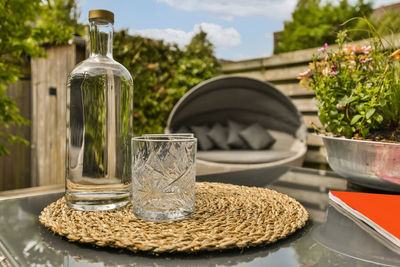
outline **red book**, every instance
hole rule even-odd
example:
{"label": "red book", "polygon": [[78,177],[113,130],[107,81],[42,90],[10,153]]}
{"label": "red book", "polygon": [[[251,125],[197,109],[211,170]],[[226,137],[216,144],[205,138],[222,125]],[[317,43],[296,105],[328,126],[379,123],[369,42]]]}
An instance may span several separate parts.
{"label": "red book", "polygon": [[352,192],[330,191],[329,198],[352,216],[365,223],[393,244],[400,247],[400,195],[377,194],[367,193]]}

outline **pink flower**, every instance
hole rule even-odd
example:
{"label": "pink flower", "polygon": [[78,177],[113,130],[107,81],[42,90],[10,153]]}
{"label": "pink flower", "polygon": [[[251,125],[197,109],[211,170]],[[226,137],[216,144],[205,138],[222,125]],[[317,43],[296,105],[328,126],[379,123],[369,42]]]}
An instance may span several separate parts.
{"label": "pink flower", "polygon": [[334,76],[338,74],[340,72],[336,71],[332,71],[331,70],[330,75]]}
{"label": "pink flower", "polygon": [[328,49],[328,45],[326,42],[321,49],[320,47],[318,50],[320,52],[324,52]]}
{"label": "pink flower", "polygon": [[337,71],[337,67],[336,66],[332,66],[331,70],[330,70],[329,74],[333,76],[337,75],[339,72]]}
{"label": "pink flower", "polygon": [[358,54],[369,54],[371,52],[372,48],[371,46],[362,46],[361,48],[357,45],[353,47],[353,51]]}
{"label": "pink flower", "polygon": [[310,77],[312,74],[313,73],[311,69],[309,69],[305,71],[300,73],[297,75],[297,79],[301,80],[301,79]]}
{"label": "pink flower", "polygon": [[368,54],[372,51],[372,47],[370,46],[363,46],[361,49],[363,50],[364,54]]}

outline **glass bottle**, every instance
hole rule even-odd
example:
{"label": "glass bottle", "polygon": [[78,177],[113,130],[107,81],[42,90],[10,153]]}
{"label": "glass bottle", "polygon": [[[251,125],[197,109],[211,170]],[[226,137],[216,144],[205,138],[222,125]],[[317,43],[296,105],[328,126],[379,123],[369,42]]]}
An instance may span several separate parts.
{"label": "glass bottle", "polygon": [[121,207],[129,202],[131,193],[131,153],[130,140],[133,136],[133,80],[127,69],[113,59],[112,53],[113,45],[113,32],[114,14],[106,10],[90,10],[89,14],[90,30],[90,54],[89,58],[77,65],[70,74],[67,81],[67,127],[66,200],[69,207],[80,210],[106,210]]}

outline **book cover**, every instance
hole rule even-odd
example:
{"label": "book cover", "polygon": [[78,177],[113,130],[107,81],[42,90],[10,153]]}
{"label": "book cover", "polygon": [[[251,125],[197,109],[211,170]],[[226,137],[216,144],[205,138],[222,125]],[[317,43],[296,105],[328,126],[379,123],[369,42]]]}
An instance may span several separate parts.
{"label": "book cover", "polygon": [[[378,194],[353,192],[331,191],[329,193],[329,197],[335,204],[341,206],[339,211],[347,213],[357,220],[361,221],[377,232],[371,234],[377,237],[377,233],[382,237],[389,241],[391,244],[396,246],[396,251],[399,251],[400,245],[400,195]],[[368,230],[364,227],[365,230]]]}

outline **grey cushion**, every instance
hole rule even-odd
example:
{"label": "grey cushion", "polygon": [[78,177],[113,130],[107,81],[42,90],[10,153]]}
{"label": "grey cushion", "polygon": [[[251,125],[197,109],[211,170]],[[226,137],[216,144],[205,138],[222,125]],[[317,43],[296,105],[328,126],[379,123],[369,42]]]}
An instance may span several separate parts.
{"label": "grey cushion", "polygon": [[234,148],[243,149],[248,148],[248,147],[244,140],[240,137],[239,132],[245,129],[246,127],[245,125],[238,123],[234,121],[228,120],[228,134],[227,143],[230,147]]}
{"label": "grey cushion", "polygon": [[198,145],[201,151],[202,150],[209,150],[213,148],[214,146],[212,142],[208,137],[207,134],[209,131],[210,130],[208,126],[191,126],[190,128],[193,132],[198,141]]}
{"label": "grey cushion", "polygon": [[251,149],[257,150],[264,149],[268,148],[274,144],[275,140],[261,125],[257,124],[253,124],[241,131],[240,130],[239,136],[243,138],[246,143],[248,144]]}
{"label": "grey cushion", "polygon": [[288,134],[284,132],[276,131],[272,130],[268,130],[272,137],[274,137],[276,141],[270,149],[275,150],[291,150],[291,148],[296,139],[293,135]]}
{"label": "grey cushion", "polygon": [[253,150],[232,150],[228,151],[220,150],[214,150],[210,151],[199,151],[196,158],[207,161],[220,163],[239,164],[244,164],[265,163],[272,162],[288,158],[295,155],[297,152],[289,151],[260,150],[255,151]]}
{"label": "grey cushion", "polygon": [[214,124],[210,131],[207,134],[207,135],[215,145],[217,148],[225,150],[229,150],[229,145],[228,147],[227,140],[228,132],[227,128],[223,126],[219,123],[215,123],[217,124]]}

